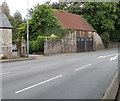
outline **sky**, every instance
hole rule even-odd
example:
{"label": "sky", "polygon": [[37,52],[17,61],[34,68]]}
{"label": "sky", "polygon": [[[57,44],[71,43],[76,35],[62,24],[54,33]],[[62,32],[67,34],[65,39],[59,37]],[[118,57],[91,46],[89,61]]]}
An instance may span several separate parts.
{"label": "sky", "polygon": [[[0,0],[0,5],[5,1],[6,1],[9,7],[11,15],[13,15],[16,11],[16,10],[20,11],[21,15],[22,13],[23,18],[26,18],[27,13],[27,9],[28,5],[27,7],[28,1],[29,1],[29,9],[30,8],[31,8],[38,3],[41,4],[46,3],[44,2],[48,0],[30,0],[26,1],[28,0]],[[51,0],[51,2],[57,2],[60,0]]]}

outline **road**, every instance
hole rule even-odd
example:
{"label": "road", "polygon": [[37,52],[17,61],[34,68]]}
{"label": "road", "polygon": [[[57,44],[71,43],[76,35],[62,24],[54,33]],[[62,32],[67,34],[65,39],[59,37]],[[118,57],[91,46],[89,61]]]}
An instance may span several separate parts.
{"label": "road", "polygon": [[2,78],[2,95],[0,98],[7,99],[101,99],[105,93],[111,82],[113,78],[118,70],[118,50],[116,49],[112,49],[108,50],[104,50],[95,52],[79,53],[73,53],[57,55],[49,56],[43,56],[36,60],[32,60],[16,62],[12,63],[3,63],[2,66],[2,73],[0,73],[0,75]]}

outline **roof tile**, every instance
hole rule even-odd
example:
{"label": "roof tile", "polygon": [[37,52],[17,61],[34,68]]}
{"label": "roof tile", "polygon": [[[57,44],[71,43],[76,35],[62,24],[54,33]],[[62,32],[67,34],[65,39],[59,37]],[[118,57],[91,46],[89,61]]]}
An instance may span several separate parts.
{"label": "roof tile", "polygon": [[95,29],[84,19],[79,15],[74,14],[61,11],[55,10],[55,15],[58,19],[62,26],[67,29],[69,29],[82,30],[87,31],[95,31]]}

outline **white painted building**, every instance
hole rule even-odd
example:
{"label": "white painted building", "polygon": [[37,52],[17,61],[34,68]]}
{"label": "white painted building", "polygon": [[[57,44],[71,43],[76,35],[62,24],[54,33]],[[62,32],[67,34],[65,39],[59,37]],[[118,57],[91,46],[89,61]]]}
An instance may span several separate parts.
{"label": "white painted building", "polygon": [[6,56],[11,57],[12,55],[12,26],[9,21],[5,14],[4,14],[2,6],[0,6],[0,58],[2,56]]}

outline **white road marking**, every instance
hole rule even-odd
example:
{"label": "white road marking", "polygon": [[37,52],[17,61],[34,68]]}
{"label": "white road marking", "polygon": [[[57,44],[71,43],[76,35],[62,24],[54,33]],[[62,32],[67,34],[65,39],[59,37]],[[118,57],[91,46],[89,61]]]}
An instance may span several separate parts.
{"label": "white road marking", "polygon": [[14,93],[16,93],[17,94],[27,90],[35,87],[43,84],[53,80],[58,78],[62,77],[62,75],[58,75],[60,76],[57,76],[53,78],[47,80],[34,85],[28,87],[20,90]]}
{"label": "white road marking", "polygon": [[80,68],[74,70],[76,71],[80,70],[84,68],[92,65],[93,64],[89,64]]}
{"label": "white road marking", "polygon": [[4,73],[0,73],[0,76],[5,75],[10,73],[11,72],[8,72]]}
{"label": "white road marking", "polygon": [[2,97],[0,97],[0,100],[2,100]]}
{"label": "white road marking", "polygon": [[115,60],[116,59],[117,59],[120,54],[116,55],[115,57],[111,57],[110,60],[111,61]]}
{"label": "white road marking", "polygon": [[103,58],[115,55],[116,54],[109,54],[111,55],[102,56],[96,57],[99,58]]}

